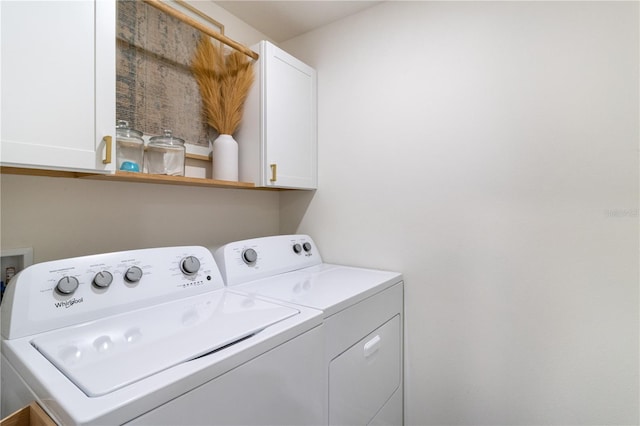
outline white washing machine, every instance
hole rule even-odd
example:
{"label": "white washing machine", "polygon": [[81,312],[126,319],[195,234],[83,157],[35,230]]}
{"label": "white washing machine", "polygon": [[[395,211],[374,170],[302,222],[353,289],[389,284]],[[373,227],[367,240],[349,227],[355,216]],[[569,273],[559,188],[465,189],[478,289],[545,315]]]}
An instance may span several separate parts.
{"label": "white washing machine", "polygon": [[204,247],[171,247],[120,252],[41,263],[25,269],[12,280],[2,302],[2,417],[36,400],[58,424],[83,424],[212,425],[216,424],[315,425],[325,423],[327,408],[323,359],[324,337],[321,312],[312,308],[265,300],[226,289],[211,252]]}
{"label": "white washing machine", "polygon": [[228,287],[251,295],[267,297],[271,300],[285,301],[298,306],[322,310],[326,338],[325,349],[325,376],[327,381],[328,421],[329,425],[401,425],[403,421],[403,283],[401,273],[351,267],[324,263],[311,237],[304,235],[285,235],[233,242],[215,250],[214,255]]}

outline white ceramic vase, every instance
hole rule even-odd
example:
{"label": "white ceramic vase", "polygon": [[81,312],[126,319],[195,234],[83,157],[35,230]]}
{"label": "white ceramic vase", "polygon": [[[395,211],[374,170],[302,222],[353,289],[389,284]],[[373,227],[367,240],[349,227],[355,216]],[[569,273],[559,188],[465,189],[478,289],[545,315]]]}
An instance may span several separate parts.
{"label": "white ceramic vase", "polygon": [[238,145],[231,135],[225,134],[221,134],[213,141],[212,156],[213,160],[212,167],[212,175],[213,179],[217,180],[238,181]]}

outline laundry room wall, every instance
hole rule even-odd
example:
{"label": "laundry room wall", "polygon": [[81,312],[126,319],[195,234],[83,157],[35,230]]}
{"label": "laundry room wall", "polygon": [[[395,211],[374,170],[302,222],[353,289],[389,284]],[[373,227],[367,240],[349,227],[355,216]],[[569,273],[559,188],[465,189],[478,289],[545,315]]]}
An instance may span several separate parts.
{"label": "laundry room wall", "polygon": [[[279,230],[279,196],[277,192],[237,190],[118,182],[101,182],[76,179],[10,175],[2,174],[0,178],[0,213],[1,225],[0,248],[4,249],[33,247],[33,261],[37,262],[89,254],[149,247],[198,244],[215,246],[239,239],[276,234]],[[267,37],[211,2],[193,1],[192,4],[225,25],[225,35],[249,45]]]}
{"label": "laundry room wall", "polygon": [[291,192],[281,194],[281,232],[308,232],[316,241],[325,261],[399,270],[406,278],[406,422],[415,425],[630,425],[639,423],[638,362],[638,264],[639,4],[635,2],[386,2],[353,16],[281,44],[284,48],[318,69],[318,104],[319,188],[315,194]]}

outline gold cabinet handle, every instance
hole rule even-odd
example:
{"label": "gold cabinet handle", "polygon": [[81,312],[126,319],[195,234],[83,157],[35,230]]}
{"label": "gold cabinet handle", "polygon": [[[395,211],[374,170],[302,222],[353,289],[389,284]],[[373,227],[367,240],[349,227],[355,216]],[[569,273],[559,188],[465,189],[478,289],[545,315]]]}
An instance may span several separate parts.
{"label": "gold cabinet handle", "polygon": [[112,137],[110,136],[106,136],[103,138],[105,141],[105,145],[106,153],[104,161],[103,159],[103,164],[110,164],[112,161]]}
{"label": "gold cabinet handle", "polygon": [[271,175],[270,182],[275,182],[277,179],[277,164],[270,164],[271,171]]}

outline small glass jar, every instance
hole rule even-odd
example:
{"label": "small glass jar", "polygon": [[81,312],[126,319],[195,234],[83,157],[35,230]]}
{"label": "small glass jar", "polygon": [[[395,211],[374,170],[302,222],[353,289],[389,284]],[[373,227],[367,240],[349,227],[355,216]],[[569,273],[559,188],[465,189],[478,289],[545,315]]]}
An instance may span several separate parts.
{"label": "small glass jar", "polygon": [[123,120],[118,120],[116,124],[116,151],[117,169],[122,171],[137,172],[142,172],[144,156],[144,141],[142,137],[142,132],[130,128],[128,122]]}
{"label": "small glass jar", "polygon": [[150,138],[145,157],[146,167],[147,172],[151,174],[157,174],[177,176],[184,176],[185,172],[185,149],[184,140],[173,136],[171,130],[165,130],[163,135]]}

